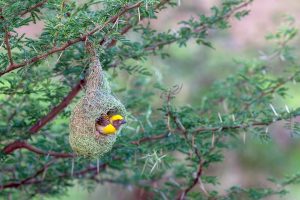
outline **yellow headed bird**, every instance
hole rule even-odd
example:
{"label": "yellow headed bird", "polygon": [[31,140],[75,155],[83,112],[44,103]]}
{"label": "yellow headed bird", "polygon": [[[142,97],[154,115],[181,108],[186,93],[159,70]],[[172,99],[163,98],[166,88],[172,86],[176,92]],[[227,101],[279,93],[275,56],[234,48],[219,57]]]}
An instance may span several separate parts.
{"label": "yellow headed bird", "polygon": [[122,116],[118,114],[114,114],[116,115],[108,116],[101,116],[96,122],[96,133],[98,134],[102,134],[106,135],[115,134],[122,124],[125,124],[126,122]]}

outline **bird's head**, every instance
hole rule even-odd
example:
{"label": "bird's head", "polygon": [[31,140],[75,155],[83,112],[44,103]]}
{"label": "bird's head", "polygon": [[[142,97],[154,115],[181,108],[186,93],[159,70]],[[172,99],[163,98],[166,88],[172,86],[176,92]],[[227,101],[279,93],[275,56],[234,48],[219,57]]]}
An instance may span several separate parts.
{"label": "bird's head", "polygon": [[119,129],[121,125],[125,124],[126,122],[124,118],[122,118],[124,117],[118,114],[114,115],[112,115],[109,119],[111,124],[117,129]]}

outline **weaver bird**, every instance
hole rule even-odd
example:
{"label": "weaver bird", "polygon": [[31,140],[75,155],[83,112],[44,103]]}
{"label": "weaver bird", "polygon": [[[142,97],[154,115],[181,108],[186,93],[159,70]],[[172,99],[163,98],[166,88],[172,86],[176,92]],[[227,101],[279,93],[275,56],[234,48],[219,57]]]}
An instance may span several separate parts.
{"label": "weaver bird", "polygon": [[116,115],[108,116],[101,116],[96,122],[96,133],[98,134],[102,134],[106,135],[115,134],[120,127],[122,125],[126,123],[126,122],[122,116],[118,114],[114,114]]}

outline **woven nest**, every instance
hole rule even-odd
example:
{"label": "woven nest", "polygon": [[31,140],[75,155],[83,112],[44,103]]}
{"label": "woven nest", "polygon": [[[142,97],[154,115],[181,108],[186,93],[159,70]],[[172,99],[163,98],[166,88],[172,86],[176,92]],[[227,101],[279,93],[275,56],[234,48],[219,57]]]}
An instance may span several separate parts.
{"label": "woven nest", "polygon": [[121,127],[116,134],[107,135],[96,134],[95,122],[101,115],[106,115],[110,112],[117,113],[125,117],[126,117],[126,111],[124,106],[112,93],[108,82],[103,71],[99,60],[94,50],[92,52],[91,65],[88,72],[86,86],[86,94],[77,104],[72,112],[70,122],[70,130],[69,141],[72,148],[78,155],[91,158],[99,158],[104,154],[111,150],[117,136],[121,129]]}

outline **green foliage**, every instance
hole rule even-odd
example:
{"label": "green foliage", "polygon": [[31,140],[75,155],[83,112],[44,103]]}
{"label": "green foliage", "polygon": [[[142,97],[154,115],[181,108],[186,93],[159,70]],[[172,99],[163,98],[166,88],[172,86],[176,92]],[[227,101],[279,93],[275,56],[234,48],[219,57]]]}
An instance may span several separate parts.
{"label": "green foliage", "polygon": [[[169,30],[162,32],[152,29],[150,24],[138,23],[144,18],[155,19],[159,11],[177,5],[177,1],[135,0],[91,0],[80,3],[76,1],[49,0],[37,7],[33,7],[42,1],[32,0],[24,1],[0,0],[0,44],[0,75],[0,146],[2,150],[0,154],[0,196],[5,197],[10,195],[14,198],[29,198],[39,195],[47,196],[64,194],[67,188],[74,185],[74,178],[91,190],[95,187],[94,182],[111,182],[123,185],[133,185],[153,193],[155,199],[260,199],[273,195],[285,195],[284,187],[290,184],[299,183],[299,175],[289,177],[280,182],[281,188],[243,188],[235,186],[229,188],[224,195],[213,189],[208,190],[206,186],[214,186],[219,184],[219,177],[206,175],[207,168],[224,160],[223,150],[230,146],[225,139],[236,138],[239,134],[253,135],[264,140],[269,140],[268,125],[284,120],[292,133],[300,133],[299,125],[291,120],[300,114],[300,108],[276,107],[275,97],[286,99],[288,90],[287,84],[300,82],[299,64],[289,43],[298,34],[289,17],[277,33],[269,35],[267,39],[274,41],[275,47],[268,53],[263,53],[259,59],[239,60],[232,64],[240,65],[240,70],[223,80],[219,80],[205,93],[201,94],[202,100],[198,105],[175,106],[172,101],[180,91],[182,86],[167,87],[160,81],[156,81],[150,67],[144,62],[151,56],[167,57],[163,47],[174,43],[185,47],[190,39],[200,45],[213,47],[213,42],[208,41],[208,29],[222,30],[230,27],[228,19],[233,16],[240,19],[250,12],[243,8],[252,1],[232,0],[225,0],[218,6],[212,7],[210,15],[199,14],[199,16],[179,23],[180,27],[176,32]],[[32,126],[45,116],[65,99],[69,91],[85,77],[88,65],[88,56],[84,47],[85,40],[91,41],[97,49],[103,68],[111,74],[110,81],[112,89],[125,105],[129,113],[128,124],[122,131],[111,151],[102,157],[99,163],[93,160],[55,156],[54,152],[63,154],[72,152],[68,142],[68,126],[71,110],[82,95],[81,93],[53,120],[49,121],[37,132],[31,131]],[[15,29],[43,20],[45,26],[39,38],[29,38],[25,35],[19,35]],[[25,141],[42,152],[23,147],[7,153],[6,146],[15,141]],[[272,69],[279,59],[281,63],[282,73],[274,73]],[[125,35],[127,28],[139,38],[135,41]],[[20,63],[26,64],[11,71],[6,71]],[[125,10],[130,5],[137,5],[134,9]],[[98,29],[93,34],[85,35],[94,29]],[[114,20],[107,22],[112,16],[117,16]],[[125,74],[128,79],[123,80],[121,74]],[[192,189],[199,183],[200,189]],[[9,36],[9,46],[5,41]],[[60,51],[52,51],[65,46]],[[7,55],[10,48],[12,56]],[[118,15],[124,9],[124,14]],[[69,42],[78,39],[76,43]]]}

